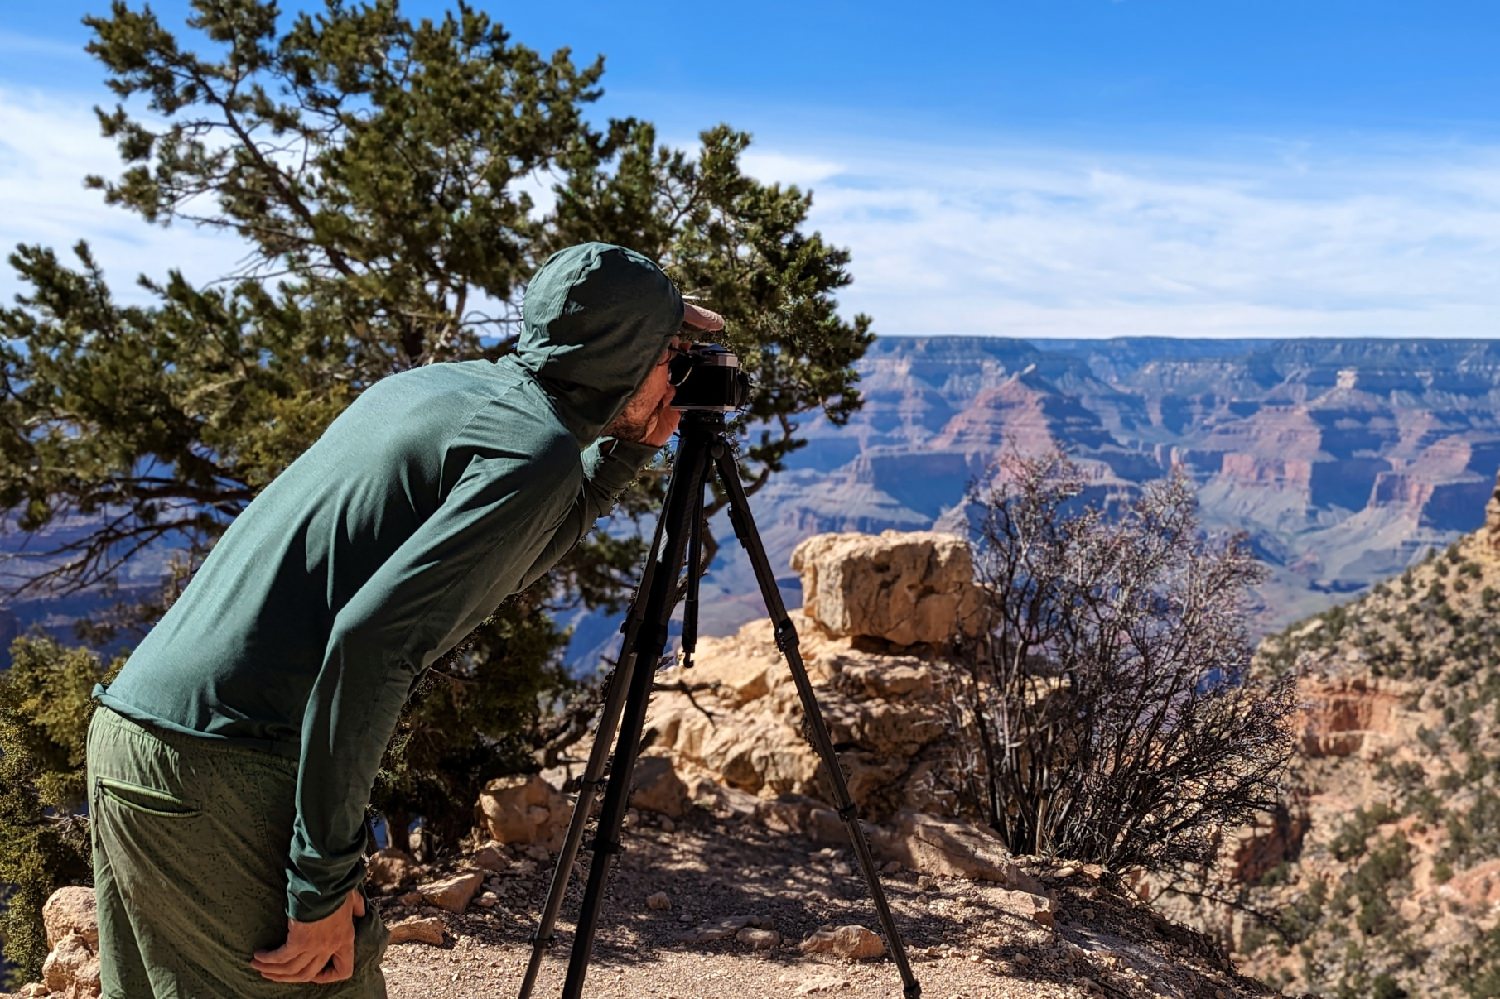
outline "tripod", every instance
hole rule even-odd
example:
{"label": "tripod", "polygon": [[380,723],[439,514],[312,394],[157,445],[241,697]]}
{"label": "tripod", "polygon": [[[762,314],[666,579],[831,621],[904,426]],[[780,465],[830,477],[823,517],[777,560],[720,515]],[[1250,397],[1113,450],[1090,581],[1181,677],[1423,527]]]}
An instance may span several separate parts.
{"label": "tripod", "polygon": [[[679,597],[679,571],[687,560],[687,583],[682,644],[687,665],[695,642],[705,489],[715,471],[726,493],[734,532],[751,560],[764,603],[772,619],[776,643],[787,660],[805,715],[805,731],[830,778],[838,813],[845,824],[877,910],[890,952],[900,972],[905,999],[916,999],[921,995],[880,883],[869,847],[799,651],[798,637],[782,601],[742,485],[721,411],[688,411],[683,416],[679,445],[647,565],[624,623],[621,656],[609,684],[597,734],[582,779],[580,791],[539,923],[519,999],[529,999],[546,949],[550,942],[596,792],[608,763],[610,771],[593,845],[593,856],[563,990],[563,999],[580,999],[611,862],[621,848],[620,835],[655,671],[667,642],[670,617]],[[608,748],[619,726],[619,739],[610,765]]]}

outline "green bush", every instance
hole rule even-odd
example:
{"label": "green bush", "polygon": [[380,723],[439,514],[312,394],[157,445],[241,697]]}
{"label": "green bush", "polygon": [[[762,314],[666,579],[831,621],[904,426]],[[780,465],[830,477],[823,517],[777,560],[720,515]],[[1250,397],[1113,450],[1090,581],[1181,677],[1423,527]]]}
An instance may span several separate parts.
{"label": "green bush", "polygon": [[1351,893],[1359,902],[1357,926],[1366,936],[1382,935],[1393,926],[1394,909],[1391,903],[1391,885],[1406,877],[1410,870],[1409,847],[1403,838],[1392,837],[1383,841],[1356,870],[1350,881]]}
{"label": "green bush", "polygon": [[1463,948],[1457,957],[1447,968],[1447,983],[1458,988],[1471,999],[1492,999],[1500,994],[1500,926],[1496,926],[1485,933],[1474,943]]}
{"label": "green bush", "polygon": [[1279,914],[1276,924],[1288,944],[1294,945],[1304,942],[1325,922],[1325,910],[1329,901],[1327,885],[1320,878],[1312,881],[1306,893],[1294,901]]}
{"label": "green bush", "polygon": [[1401,816],[1391,806],[1379,801],[1368,810],[1362,807],[1356,808],[1354,814],[1341,825],[1330,845],[1330,850],[1339,861],[1349,861],[1364,854],[1368,837],[1379,825],[1393,821]]}
{"label": "green bush", "polygon": [[0,882],[13,886],[0,921],[5,957],[13,967],[14,985],[38,978],[47,950],[40,909],[52,892],[65,884],[92,884],[85,806],[84,764],[87,730],[93,708],[90,694],[94,684],[106,679],[106,671],[95,654],[83,649],[65,647],[50,639],[22,638],[12,644],[12,667],[0,675]]}

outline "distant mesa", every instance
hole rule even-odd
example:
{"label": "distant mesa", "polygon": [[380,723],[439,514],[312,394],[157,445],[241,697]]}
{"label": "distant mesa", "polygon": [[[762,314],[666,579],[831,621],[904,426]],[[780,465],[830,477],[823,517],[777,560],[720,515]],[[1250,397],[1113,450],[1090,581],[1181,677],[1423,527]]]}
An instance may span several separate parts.
{"label": "distant mesa", "polygon": [[[858,367],[865,406],[842,427],[817,417],[802,428],[809,442],[752,501],[774,565],[784,565],[795,545],[812,533],[963,529],[965,490],[1004,454],[1065,450],[1091,474],[1091,497],[1116,500],[1181,466],[1198,486],[1203,523],[1211,531],[1245,533],[1272,573],[1259,595],[1256,632],[1269,632],[1393,574],[1480,524],[1500,460],[1500,343],[1475,340],[1178,340],[1163,338],[1034,341],[958,336],[878,338]],[[707,585],[725,595],[704,613],[704,632],[724,634],[759,615],[753,575],[733,543],[724,545]]]}

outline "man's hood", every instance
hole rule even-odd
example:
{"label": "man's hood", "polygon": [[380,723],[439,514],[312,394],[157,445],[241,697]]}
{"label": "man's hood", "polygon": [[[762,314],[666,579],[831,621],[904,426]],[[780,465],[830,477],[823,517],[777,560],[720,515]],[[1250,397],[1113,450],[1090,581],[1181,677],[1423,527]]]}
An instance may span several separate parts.
{"label": "man's hood", "polygon": [[516,349],[516,359],[533,372],[557,404],[558,415],[583,445],[591,442],[615,418],[655,364],[682,322],[683,304],[677,289],[656,264],[635,251],[605,243],[587,243],[562,250],[550,257],[537,272],[524,293],[523,328]]}

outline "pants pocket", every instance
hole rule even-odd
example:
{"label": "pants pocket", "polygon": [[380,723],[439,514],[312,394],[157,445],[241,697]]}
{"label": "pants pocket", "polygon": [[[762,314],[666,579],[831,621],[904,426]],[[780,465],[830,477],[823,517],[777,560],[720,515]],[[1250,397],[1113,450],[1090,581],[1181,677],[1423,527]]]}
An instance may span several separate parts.
{"label": "pants pocket", "polygon": [[104,796],[128,809],[160,817],[173,818],[188,818],[200,814],[200,810],[173,794],[157,788],[153,788],[112,777],[98,776],[94,779],[99,792]]}

